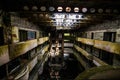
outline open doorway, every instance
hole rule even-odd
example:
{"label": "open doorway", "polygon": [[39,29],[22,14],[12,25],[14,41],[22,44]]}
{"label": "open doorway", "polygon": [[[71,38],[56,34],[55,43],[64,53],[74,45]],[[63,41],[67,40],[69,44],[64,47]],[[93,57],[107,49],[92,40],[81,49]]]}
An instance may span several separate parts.
{"label": "open doorway", "polygon": [[[111,65],[113,64],[113,60],[114,54],[112,54],[112,53],[101,50],[100,58],[107,63]],[[116,36],[116,32],[104,32],[103,42],[104,41],[106,41],[115,42]]]}

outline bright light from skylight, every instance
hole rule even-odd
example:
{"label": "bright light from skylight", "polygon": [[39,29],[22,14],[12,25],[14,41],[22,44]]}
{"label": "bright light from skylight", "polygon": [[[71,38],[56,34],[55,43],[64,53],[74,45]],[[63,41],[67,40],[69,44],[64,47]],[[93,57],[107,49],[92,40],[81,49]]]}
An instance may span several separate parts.
{"label": "bright light from skylight", "polygon": [[59,28],[62,29],[71,29],[72,27],[76,27],[75,24],[80,22],[80,18],[81,20],[83,15],[82,14],[72,13],[55,13],[51,16],[53,17],[49,17],[53,20],[54,20],[54,22],[53,26],[57,26],[56,27],[58,30]]}

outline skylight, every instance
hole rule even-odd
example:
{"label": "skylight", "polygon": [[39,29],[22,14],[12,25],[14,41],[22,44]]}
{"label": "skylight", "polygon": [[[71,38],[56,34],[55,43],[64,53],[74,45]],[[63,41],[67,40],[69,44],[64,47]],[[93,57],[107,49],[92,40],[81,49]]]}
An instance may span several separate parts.
{"label": "skylight", "polygon": [[56,26],[56,29],[71,29],[73,27],[77,27],[75,25],[80,22],[80,18],[81,20],[83,15],[82,14],[72,13],[54,13],[51,17],[51,18],[53,22],[53,26]]}

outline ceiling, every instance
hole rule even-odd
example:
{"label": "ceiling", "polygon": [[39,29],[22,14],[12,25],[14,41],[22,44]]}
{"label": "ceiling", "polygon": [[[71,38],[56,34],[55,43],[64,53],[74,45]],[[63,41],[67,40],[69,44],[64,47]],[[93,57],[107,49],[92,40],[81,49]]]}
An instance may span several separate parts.
{"label": "ceiling", "polygon": [[92,25],[98,24],[103,22],[106,20],[113,20],[117,18],[120,13],[120,8],[119,10],[120,5],[120,1],[110,0],[16,0],[1,0],[0,5],[1,5],[0,8],[4,11],[10,12],[14,12],[18,13],[21,18],[25,18],[30,22],[35,23],[33,24],[40,26],[38,27],[44,28],[44,29],[49,31],[52,30],[57,30],[55,29],[62,30],[71,30],[78,29],[82,27],[89,27]]}

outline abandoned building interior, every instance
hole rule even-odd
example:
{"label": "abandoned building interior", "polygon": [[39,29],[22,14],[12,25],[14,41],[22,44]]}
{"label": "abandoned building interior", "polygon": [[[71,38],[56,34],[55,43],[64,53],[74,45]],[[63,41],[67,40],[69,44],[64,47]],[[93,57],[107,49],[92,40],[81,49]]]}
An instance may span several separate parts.
{"label": "abandoned building interior", "polygon": [[118,0],[61,0],[0,0],[0,80],[90,80],[102,80],[100,79],[109,80],[116,80],[120,79],[120,1]]}

